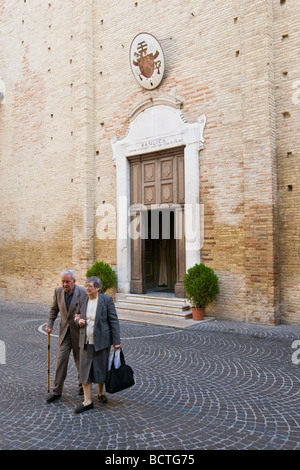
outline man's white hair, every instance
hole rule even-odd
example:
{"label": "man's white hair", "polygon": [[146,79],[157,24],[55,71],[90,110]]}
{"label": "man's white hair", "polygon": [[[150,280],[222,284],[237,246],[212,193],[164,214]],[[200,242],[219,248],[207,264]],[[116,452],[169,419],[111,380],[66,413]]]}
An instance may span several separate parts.
{"label": "man's white hair", "polygon": [[65,269],[67,270],[63,270],[61,274],[61,278],[63,276],[71,276],[74,281],[76,278],[76,274],[75,270],[69,269]]}

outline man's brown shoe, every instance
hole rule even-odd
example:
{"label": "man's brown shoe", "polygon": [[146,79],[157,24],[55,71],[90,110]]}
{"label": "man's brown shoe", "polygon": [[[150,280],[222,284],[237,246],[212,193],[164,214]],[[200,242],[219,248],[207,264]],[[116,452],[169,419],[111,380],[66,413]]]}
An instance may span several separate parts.
{"label": "man's brown shoe", "polygon": [[46,401],[48,402],[46,403],[51,403],[60,398],[62,396],[57,394],[52,394]]}

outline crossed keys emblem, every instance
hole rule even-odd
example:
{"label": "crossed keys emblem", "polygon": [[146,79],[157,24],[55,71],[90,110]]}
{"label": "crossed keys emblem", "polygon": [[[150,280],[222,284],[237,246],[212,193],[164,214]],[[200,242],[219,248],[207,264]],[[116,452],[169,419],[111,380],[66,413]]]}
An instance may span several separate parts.
{"label": "crossed keys emblem", "polygon": [[142,33],[133,40],[131,47],[131,68],[136,79],[144,88],[152,89],[158,86],[162,78],[164,66],[164,59],[162,50],[157,40],[152,36],[146,33]]}
{"label": "crossed keys emblem", "polygon": [[135,52],[134,55],[137,59],[137,61],[133,61],[134,65],[139,67],[140,71],[140,78],[142,81],[141,75],[147,78],[151,78],[156,68],[160,74],[161,60],[155,61],[155,59],[159,56],[159,52],[157,51],[153,54],[154,53],[147,54],[147,50],[148,46],[145,41],[141,41],[143,42],[138,43],[137,50],[139,52]]}

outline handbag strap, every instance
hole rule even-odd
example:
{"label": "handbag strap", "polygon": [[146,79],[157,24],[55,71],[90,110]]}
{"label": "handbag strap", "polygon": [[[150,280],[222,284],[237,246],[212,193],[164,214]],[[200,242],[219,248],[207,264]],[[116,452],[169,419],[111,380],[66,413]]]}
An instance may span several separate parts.
{"label": "handbag strap", "polygon": [[[125,365],[125,359],[124,354],[122,350],[122,348],[120,348],[120,360],[121,366]],[[111,368],[115,368],[114,364],[115,356],[116,351],[114,349],[114,352],[112,360]]]}
{"label": "handbag strap", "polygon": [[122,367],[124,364],[125,366],[125,359],[124,354],[122,348],[120,348],[120,359]]}

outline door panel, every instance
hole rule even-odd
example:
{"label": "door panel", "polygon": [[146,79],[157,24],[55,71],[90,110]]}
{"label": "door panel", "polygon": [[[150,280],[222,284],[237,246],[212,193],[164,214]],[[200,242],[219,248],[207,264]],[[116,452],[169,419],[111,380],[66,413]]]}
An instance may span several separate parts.
{"label": "door panel", "polygon": [[[149,213],[151,218],[151,210],[163,210],[176,204],[182,207],[182,214],[184,209],[184,149],[183,147],[130,158],[131,173],[131,204],[143,204],[141,209],[144,214],[135,212],[130,221],[138,225],[137,217],[141,225],[149,222]],[[160,224],[157,237],[154,232],[148,234],[148,239],[131,239],[131,293],[145,293],[147,286],[159,285],[159,279],[167,280],[168,286],[175,286],[175,295],[182,297],[184,293],[182,289],[182,283],[185,270],[185,239],[174,239],[175,218],[173,222],[173,235],[164,243]],[[167,257],[166,266],[167,272],[161,269],[162,248],[164,250],[163,255]],[[145,208],[149,212],[146,217]]]}

